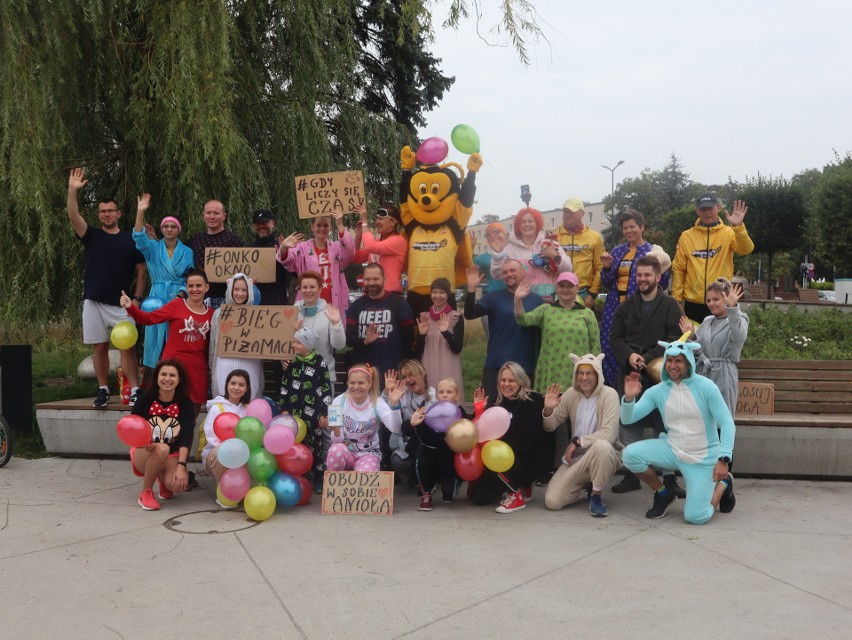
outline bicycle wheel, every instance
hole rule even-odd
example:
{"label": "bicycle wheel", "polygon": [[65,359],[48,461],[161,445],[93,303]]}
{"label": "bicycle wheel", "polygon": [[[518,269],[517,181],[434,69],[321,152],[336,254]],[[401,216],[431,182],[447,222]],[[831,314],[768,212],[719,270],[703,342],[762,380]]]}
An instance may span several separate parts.
{"label": "bicycle wheel", "polygon": [[0,414],[0,467],[6,465],[11,457],[12,450],[11,445],[11,430],[4,417]]}

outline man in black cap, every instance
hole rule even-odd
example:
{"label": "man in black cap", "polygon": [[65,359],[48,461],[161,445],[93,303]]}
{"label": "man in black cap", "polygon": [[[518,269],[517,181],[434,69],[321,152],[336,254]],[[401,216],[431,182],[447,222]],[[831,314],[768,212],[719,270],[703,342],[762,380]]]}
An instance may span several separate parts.
{"label": "man in black cap", "polygon": [[706,287],[721,276],[730,280],[733,276],[733,254],[748,255],[755,249],[743,221],[748,208],[741,200],[734,200],[733,213],[725,213],[730,226],[725,225],[719,217],[721,207],[715,193],[709,192],[698,198],[696,209],[697,219],[694,226],[681,233],[672,267],[672,297],[681,304],[685,314],[691,319],[701,323],[710,312],[705,303]]}
{"label": "man in black cap", "polygon": [[[271,283],[255,283],[261,295],[261,305],[289,305],[288,297],[289,283],[289,273],[283,265],[275,259],[276,271],[276,281]],[[275,231],[275,221],[273,213],[267,209],[260,209],[253,212],[252,223],[256,233],[255,239],[247,246],[254,247],[271,247],[277,249],[280,241]]]}

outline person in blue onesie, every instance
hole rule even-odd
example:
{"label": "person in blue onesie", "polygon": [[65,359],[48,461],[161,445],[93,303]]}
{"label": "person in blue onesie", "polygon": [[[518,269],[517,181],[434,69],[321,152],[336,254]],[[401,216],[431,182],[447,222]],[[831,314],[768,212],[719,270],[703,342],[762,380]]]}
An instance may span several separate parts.
{"label": "person in blue onesie", "polygon": [[673,343],[659,342],[665,349],[664,364],[660,383],[647,390],[637,402],[636,398],[642,393],[641,377],[634,372],[626,376],[621,407],[621,420],[624,425],[635,423],[656,408],[662,416],[666,431],[657,438],[629,444],[623,451],[623,464],[654,491],[653,507],[645,514],[649,518],[663,518],[668,508],[677,498],[658,478],[653,468],[679,469],[686,484],[685,520],[692,524],[703,524],[710,520],[717,506],[723,514],[732,511],[736,502],[733,487],[733,477],[729,470],[735,437],[734,420],[717,386],[709,379],[695,373],[694,351],[701,347],[695,342],[687,343],[685,335]]}

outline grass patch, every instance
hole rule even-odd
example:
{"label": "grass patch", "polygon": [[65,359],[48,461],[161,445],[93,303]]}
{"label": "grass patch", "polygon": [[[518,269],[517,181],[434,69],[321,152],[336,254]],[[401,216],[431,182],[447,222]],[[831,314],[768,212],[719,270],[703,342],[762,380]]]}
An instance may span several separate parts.
{"label": "grass patch", "polygon": [[743,359],[822,360],[839,360],[852,358],[852,314],[844,313],[837,309],[806,310],[802,311],[791,305],[787,312],[774,306],[764,308],[752,306],[748,313],[750,322],[749,333],[742,354]]}

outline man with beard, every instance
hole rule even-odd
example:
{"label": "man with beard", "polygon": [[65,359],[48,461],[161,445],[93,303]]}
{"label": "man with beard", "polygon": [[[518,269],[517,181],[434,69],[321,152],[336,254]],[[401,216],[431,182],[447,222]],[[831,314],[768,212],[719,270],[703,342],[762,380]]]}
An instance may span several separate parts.
{"label": "man with beard", "polygon": [[388,371],[396,368],[402,360],[412,357],[412,352],[414,345],[414,317],[409,303],[398,294],[384,290],[385,276],[383,268],[377,262],[365,266],[363,277],[365,294],[350,305],[346,312],[346,342],[351,348],[348,361],[350,366],[362,362],[369,363],[377,368],[382,376]]}
{"label": "man with beard", "polygon": [[[276,279],[273,283],[254,283],[261,295],[261,305],[288,305],[289,274],[285,266],[273,258],[276,266]],[[256,234],[255,239],[247,246],[254,247],[270,247],[276,249],[276,254],[281,239],[275,235],[275,221],[273,213],[267,209],[259,209],[253,213],[252,223]]]}
{"label": "man with beard", "polygon": [[[620,396],[624,394],[624,378],[631,373],[640,374],[643,391],[660,381],[649,377],[648,365],[663,356],[665,350],[658,341],[673,342],[681,335],[679,324],[682,312],[677,302],[659,287],[662,269],[659,261],[655,255],[645,255],[636,262],[636,273],[637,292],[625,300],[616,310],[609,337],[611,349],[620,367],[616,385]],[[656,409],[626,429],[622,423],[620,430],[621,440],[625,446],[640,440],[646,428],[652,429],[654,438],[664,431],[662,417]],[[612,488],[614,493],[622,493],[641,489],[641,484],[637,476],[626,469],[623,480]],[[664,484],[678,497],[685,497],[672,471],[664,471]]]}
{"label": "man with beard", "polygon": [[[111,330],[118,322],[127,321],[134,323],[119,304],[122,291],[129,291],[135,278],[133,302],[137,307],[141,303],[146,283],[146,270],[145,259],[137,249],[130,233],[117,227],[121,212],[115,200],[109,197],[98,201],[99,228],[89,225],[79,213],[78,193],[87,183],[84,168],[75,168],[70,173],[67,195],[67,212],[72,227],[84,246],[85,260],[84,274],[83,333],[85,343],[93,346],[93,364],[99,387],[93,406],[97,408],[105,407],[109,400],[108,376],[109,372],[109,359],[108,352]],[[134,404],[138,396],[136,346],[120,351],[122,369],[131,387],[130,405]]]}
{"label": "man with beard", "polygon": [[[517,260],[508,259],[501,266],[501,276],[506,288],[487,293],[477,302],[476,291],[482,279],[478,267],[474,266],[467,269],[467,294],[465,299],[464,314],[465,319],[473,319],[483,316],[488,316],[489,333],[486,357],[483,370],[482,384],[489,399],[494,403],[497,398],[497,383],[499,370],[507,361],[514,361],[521,365],[533,382],[540,345],[540,330],[536,327],[519,327],[516,322],[514,310],[514,295],[525,274],[524,266]],[[523,299],[523,307],[526,312],[531,311],[544,303],[542,297],[532,292]]]}

